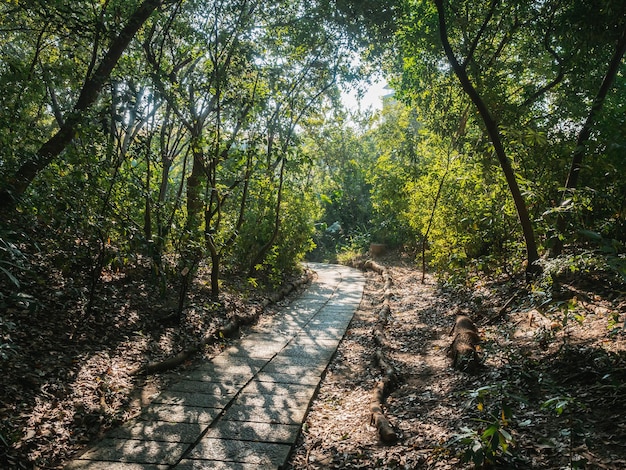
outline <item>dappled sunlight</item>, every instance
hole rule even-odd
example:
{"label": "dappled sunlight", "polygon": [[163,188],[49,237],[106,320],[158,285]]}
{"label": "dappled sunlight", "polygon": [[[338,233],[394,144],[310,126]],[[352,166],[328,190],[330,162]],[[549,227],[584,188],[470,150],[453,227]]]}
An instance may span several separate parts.
{"label": "dappled sunlight", "polygon": [[[108,462],[126,462],[191,466],[202,465],[220,468],[230,463],[279,466],[286,460],[299,432],[319,383],[360,300],[354,294],[351,301],[338,306],[337,300],[343,297],[341,273],[349,269],[319,265],[318,289],[314,288],[312,297],[304,295],[266,321],[245,329],[240,337],[213,358],[185,372],[162,392],[151,397],[150,402],[135,419],[109,432],[104,439],[79,457],[69,467],[76,469],[85,469]],[[361,282],[357,276],[347,284]]]}

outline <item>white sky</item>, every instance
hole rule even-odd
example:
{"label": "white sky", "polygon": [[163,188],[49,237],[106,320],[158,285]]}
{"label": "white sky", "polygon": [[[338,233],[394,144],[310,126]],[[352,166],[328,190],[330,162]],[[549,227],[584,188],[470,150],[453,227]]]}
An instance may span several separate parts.
{"label": "white sky", "polygon": [[[360,103],[362,111],[371,108],[375,111],[382,109],[382,97],[390,92],[390,90],[385,90],[386,83],[384,80],[376,81],[371,84],[366,91]],[[342,91],[342,99],[345,106],[353,110],[357,110],[359,106],[356,95],[356,91],[352,91],[348,92]]]}

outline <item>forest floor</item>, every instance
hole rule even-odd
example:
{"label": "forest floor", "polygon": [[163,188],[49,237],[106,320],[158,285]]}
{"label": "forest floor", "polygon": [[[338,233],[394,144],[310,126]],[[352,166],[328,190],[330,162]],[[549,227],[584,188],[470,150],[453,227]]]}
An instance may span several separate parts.
{"label": "forest floor", "polygon": [[[236,319],[241,323],[262,315],[270,315],[298,293],[298,284],[308,280],[308,273],[296,274],[282,289],[262,289],[243,279],[224,280],[219,302],[212,301],[208,269],[201,267],[187,294],[181,318],[177,316],[179,286],[168,286],[164,296],[151,274],[148,260],[138,261],[133,268],[117,272],[104,270],[97,285],[92,308],[88,309],[89,289],[89,273],[54,267],[60,265],[41,258],[20,280],[21,293],[0,296],[0,345],[0,469],[61,469],[67,461],[109,430],[135,416],[169,382],[181,377],[196,361],[215,356],[232,341],[222,333]],[[165,364],[167,360],[193,348],[201,350],[173,368]],[[146,364],[165,365],[156,373],[144,374],[140,368]],[[9,284],[0,285],[0,292],[11,292]]]}
{"label": "forest floor", "polygon": [[[370,402],[382,372],[375,359],[373,331],[383,299],[383,282],[379,274],[368,270],[364,297],[313,403],[298,446],[290,461],[290,469],[320,469],[339,468],[432,469],[471,468],[474,462],[502,469],[626,468],[626,333],[622,325],[626,317],[626,292],[609,288],[601,279],[583,280],[582,276],[555,287],[550,304],[541,309],[533,308],[524,282],[484,282],[467,289],[444,290],[431,275],[421,282],[421,272],[411,260],[393,255],[376,260],[387,268],[392,280],[391,314],[385,329],[385,355],[401,379],[386,400],[385,413],[400,439],[392,445],[383,445],[370,421]],[[484,366],[474,375],[454,370],[445,352],[453,340],[449,334],[457,313],[469,315],[479,327]],[[501,308],[517,293],[506,309]]]}
{"label": "forest floor", "polygon": [[[400,438],[394,445],[383,445],[370,421],[371,394],[382,373],[373,358],[373,331],[383,297],[381,275],[367,270],[364,298],[320,387],[289,465],[293,469],[362,468],[463,468],[462,455],[480,461],[491,460],[502,468],[626,468],[626,334],[622,326],[626,316],[626,293],[597,279],[562,282],[551,295],[550,307],[535,308],[523,282],[483,282],[466,289],[445,289],[430,275],[421,283],[421,272],[407,256],[390,255],[376,260],[387,268],[393,281],[390,319],[385,328],[385,354],[401,378],[386,400],[384,412]],[[201,354],[208,358],[218,353],[229,341],[215,333],[236,314],[259,312],[269,315],[289,299],[262,309],[271,292],[260,292],[243,281],[224,286],[219,307],[210,301],[207,277],[200,275],[191,289],[181,322],[172,321],[171,312],[176,309],[177,299],[164,299],[142,271],[103,274],[98,290],[98,301],[87,315],[84,303],[89,295],[84,285],[73,284],[69,276],[49,268],[21,280],[23,294],[4,297],[5,311],[0,317],[0,371],[0,469],[56,469],[89,443],[136,414],[162,386],[193,363],[189,360],[174,372],[144,376],[135,373],[138,365],[167,358],[198,341],[208,341]],[[479,327],[484,365],[475,376],[454,370],[445,352],[452,339],[449,332],[457,312],[469,315]],[[501,309],[516,292],[514,300]]]}

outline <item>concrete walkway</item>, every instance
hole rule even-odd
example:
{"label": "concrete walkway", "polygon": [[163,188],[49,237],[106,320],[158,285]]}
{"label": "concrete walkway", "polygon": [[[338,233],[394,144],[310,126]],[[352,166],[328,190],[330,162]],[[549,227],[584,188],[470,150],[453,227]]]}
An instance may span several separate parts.
{"label": "concrete walkway", "polygon": [[267,322],[262,322],[218,356],[188,373],[186,377],[158,395],[139,417],[117,429],[66,467],[71,470],[200,469],[256,469],[280,468],[286,463],[318,385],[362,297],[364,278],[358,270],[336,265],[309,264],[318,275],[306,292]]}

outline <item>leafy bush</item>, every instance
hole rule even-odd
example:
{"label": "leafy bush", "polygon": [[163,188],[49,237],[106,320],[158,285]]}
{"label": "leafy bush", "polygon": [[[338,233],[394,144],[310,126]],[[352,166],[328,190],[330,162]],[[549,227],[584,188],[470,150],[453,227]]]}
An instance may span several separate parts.
{"label": "leafy bush", "polygon": [[467,392],[469,398],[467,406],[474,407],[478,412],[478,417],[473,418],[474,422],[478,424],[477,428],[463,427],[460,433],[456,434],[448,445],[459,443],[463,446],[462,461],[471,462],[477,467],[482,468],[493,464],[502,459],[506,460],[513,458],[512,449],[516,443],[510,430],[513,415],[512,404],[524,402],[524,398],[511,392],[509,382],[504,381],[493,385],[486,386]]}

